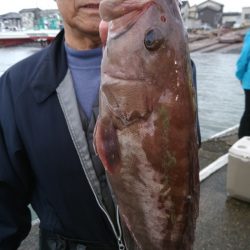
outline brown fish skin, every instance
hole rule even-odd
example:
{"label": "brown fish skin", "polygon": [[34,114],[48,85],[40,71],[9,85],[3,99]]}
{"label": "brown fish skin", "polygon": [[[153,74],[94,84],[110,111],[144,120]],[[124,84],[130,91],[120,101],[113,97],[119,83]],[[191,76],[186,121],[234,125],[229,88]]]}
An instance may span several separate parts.
{"label": "brown fish skin", "polygon": [[[192,249],[194,238],[195,223],[198,215],[199,193],[199,174],[198,153],[196,129],[196,110],[189,55],[186,37],[176,1],[171,0],[144,1],[145,5],[123,16],[120,12],[116,15],[112,12],[112,16],[117,18],[110,22],[107,42],[102,61],[102,77],[100,93],[100,111],[95,134],[95,148],[108,173],[109,179],[117,201],[122,221],[129,229],[139,249],[146,250],[187,250]],[[102,0],[101,5],[107,3],[111,6],[117,0]],[[127,15],[134,18],[128,20]],[[132,0],[136,3],[141,1]]]}

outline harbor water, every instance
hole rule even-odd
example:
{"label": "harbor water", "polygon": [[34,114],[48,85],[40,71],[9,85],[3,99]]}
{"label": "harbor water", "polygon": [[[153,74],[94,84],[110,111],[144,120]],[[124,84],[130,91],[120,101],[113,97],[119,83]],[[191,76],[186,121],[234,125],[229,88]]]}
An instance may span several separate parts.
{"label": "harbor water", "polygon": [[[219,132],[235,125],[239,123],[244,107],[244,94],[239,82],[235,77],[235,67],[239,54],[208,53],[200,53],[192,53],[191,56],[197,67],[197,81],[198,103],[198,109],[201,131],[202,140],[204,140]],[[15,63],[32,54],[41,49],[37,47],[21,47],[0,48],[0,75],[8,68]]]}
{"label": "harbor water", "polygon": [[208,53],[193,53],[191,56],[195,63],[197,68],[197,82],[198,102],[199,118],[201,130],[202,140],[204,140],[219,132],[234,126],[239,123],[244,109],[244,93],[240,83],[235,76],[236,64],[239,54]]}

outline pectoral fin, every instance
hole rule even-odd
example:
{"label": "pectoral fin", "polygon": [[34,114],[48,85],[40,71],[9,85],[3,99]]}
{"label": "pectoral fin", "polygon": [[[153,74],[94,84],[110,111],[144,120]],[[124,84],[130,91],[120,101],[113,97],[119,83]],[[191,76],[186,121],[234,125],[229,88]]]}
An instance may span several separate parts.
{"label": "pectoral fin", "polygon": [[94,137],[95,137],[94,141],[94,145],[96,152],[98,155],[106,170],[111,174],[113,174],[120,169],[121,165],[120,154],[120,150],[117,136],[115,127],[113,125],[112,121],[108,118],[99,118],[97,121],[95,131]]}

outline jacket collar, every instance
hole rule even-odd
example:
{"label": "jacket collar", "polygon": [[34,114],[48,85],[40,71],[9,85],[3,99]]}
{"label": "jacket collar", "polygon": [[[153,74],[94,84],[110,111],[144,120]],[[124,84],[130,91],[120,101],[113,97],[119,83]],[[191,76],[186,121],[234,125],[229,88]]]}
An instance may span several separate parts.
{"label": "jacket collar", "polygon": [[52,43],[46,48],[36,55],[38,62],[34,65],[32,81],[31,82],[31,87],[35,98],[38,103],[40,103],[44,101],[53,93],[64,78],[66,74],[68,69],[65,49],[64,46],[64,30],[62,30],[56,37]]}

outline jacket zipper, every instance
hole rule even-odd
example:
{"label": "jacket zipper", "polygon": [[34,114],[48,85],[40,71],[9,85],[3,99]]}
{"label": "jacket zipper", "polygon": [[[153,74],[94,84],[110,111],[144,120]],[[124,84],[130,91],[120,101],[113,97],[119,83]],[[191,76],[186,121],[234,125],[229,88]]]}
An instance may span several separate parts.
{"label": "jacket zipper", "polygon": [[116,204],[116,218],[119,232],[117,233],[114,225],[109,215],[106,210],[102,205],[99,200],[91,183],[85,169],[85,160],[83,156],[81,154],[78,149],[77,141],[73,132],[74,128],[72,128],[70,119],[68,116],[68,111],[65,104],[64,99],[61,95],[61,90],[59,94],[58,90],[57,89],[57,93],[61,108],[62,108],[65,118],[66,119],[70,134],[78,154],[82,167],[89,184],[92,191],[94,195],[98,205],[104,213],[106,216],[118,241],[119,250],[124,250],[126,249],[125,246],[122,241],[122,233],[119,218],[118,207]]}
{"label": "jacket zipper", "polygon": [[117,204],[116,207],[116,216],[117,222],[119,233],[118,242],[119,250],[125,250],[126,248],[124,244],[123,243],[122,238],[121,240],[122,235],[122,231],[119,218],[119,210]]}
{"label": "jacket zipper", "polygon": [[[90,186],[94,195],[96,199],[97,203],[106,216],[111,226],[116,237],[118,241],[118,244],[119,250],[126,250],[126,248],[124,244],[123,245],[122,236],[122,232],[120,223],[119,216],[118,206],[116,204],[116,217],[118,228],[118,234],[113,223],[109,215],[106,210],[101,204],[91,184],[90,185]],[[89,179],[88,178],[86,174],[86,177],[90,183]]]}

